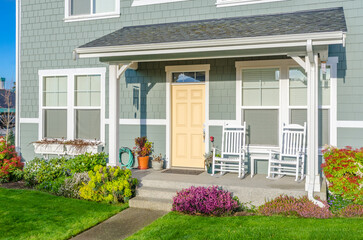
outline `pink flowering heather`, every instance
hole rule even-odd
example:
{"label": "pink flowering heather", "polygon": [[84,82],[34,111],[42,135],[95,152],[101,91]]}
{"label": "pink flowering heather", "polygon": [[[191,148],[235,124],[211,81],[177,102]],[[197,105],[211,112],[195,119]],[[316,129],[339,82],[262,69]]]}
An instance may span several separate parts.
{"label": "pink flowering heather", "polygon": [[231,193],[220,188],[216,186],[206,188],[204,187],[196,187],[192,186],[177,193],[177,195],[173,199],[172,211],[176,211],[192,215],[198,214],[220,216],[229,214],[235,211],[240,207],[238,201],[233,198]]}
{"label": "pink flowering heather", "polygon": [[316,205],[305,196],[300,198],[296,198],[284,195],[281,195],[273,200],[266,203],[258,208],[258,213],[262,215],[269,216],[276,215],[293,216],[297,216],[305,218],[329,218],[333,216],[329,210],[329,206],[326,201],[323,201],[324,205],[323,209]]}
{"label": "pink flowering heather", "polygon": [[345,217],[363,217],[363,205],[353,204],[351,205],[349,205],[341,210],[339,213],[340,216]]}

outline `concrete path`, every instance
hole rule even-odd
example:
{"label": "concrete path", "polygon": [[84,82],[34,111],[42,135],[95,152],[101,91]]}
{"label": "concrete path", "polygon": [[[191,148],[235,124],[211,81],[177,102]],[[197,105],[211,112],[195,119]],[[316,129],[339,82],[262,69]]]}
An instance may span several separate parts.
{"label": "concrete path", "polygon": [[151,223],[160,217],[166,214],[168,212],[161,211],[157,211],[144,209],[132,208],[128,208],[107,220],[84,232],[71,239],[74,240],[115,240],[124,239],[129,236],[130,236]]}

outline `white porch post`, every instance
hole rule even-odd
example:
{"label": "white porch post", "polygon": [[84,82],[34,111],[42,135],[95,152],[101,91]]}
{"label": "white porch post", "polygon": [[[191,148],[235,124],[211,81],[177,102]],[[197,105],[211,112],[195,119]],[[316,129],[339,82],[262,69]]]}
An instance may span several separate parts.
{"label": "white porch post", "polygon": [[313,56],[306,57],[307,77],[308,84],[307,85],[308,98],[307,121],[308,130],[307,132],[308,137],[307,141],[308,145],[307,154],[307,174],[306,185],[305,187],[307,191],[310,189],[314,189],[314,191],[320,191],[320,176],[318,170],[319,169],[318,162],[318,89],[319,73],[318,56],[316,52]]}
{"label": "white porch post", "polygon": [[109,68],[109,162],[108,164],[112,166],[116,166],[118,161],[117,162],[119,143],[119,93],[120,81],[118,77],[118,65],[110,65]]}

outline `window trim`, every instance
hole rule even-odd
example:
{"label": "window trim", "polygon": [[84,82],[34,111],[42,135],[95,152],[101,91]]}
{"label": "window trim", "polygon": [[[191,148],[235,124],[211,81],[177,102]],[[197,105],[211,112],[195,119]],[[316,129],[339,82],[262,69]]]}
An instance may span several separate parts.
{"label": "window trim", "polygon": [[227,7],[240,5],[244,5],[257,4],[273,2],[285,1],[287,0],[216,0],[216,6],[219,7]]}
{"label": "window trim", "polygon": [[160,4],[169,3],[185,1],[189,1],[187,0],[133,0],[131,7],[143,6],[148,5]]}
{"label": "window trim", "polygon": [[[70,1],[72,0],[65,0],[65,11],[64,22],[70,22],[83,21],[92,20],[103,19],[120,17],[120,0],[114,0],[115,2],[115,8],[116,8],[114,12],[104,13],[92,13],[85,15],[81,15],[71,16],[71,6]],[[93,0],[89,0],[91,1]]]}
{"label": "window trim", "polygon": [[[44,130],[44,117],[43,111],[47,109],[67,109],[67,140],[73,140],[75,137],[75,125],[76,127],[75,112],[78,109],[100,109],[100,141],[105,143],[105,90],[106,68],[78,68],[76,69],[66,69],[44,70],[38,70],[39,80],[39,119],[38,136],[38,140],[41,140],[43,138]],[[101,93],[100,106],[91,106],[81,107],[75,106],[74,100],[75,98],[74,83],[75,85],[75,77],[79,75],[100,75],[101,79],[100,84],[101,84],[100,89]],[[43,107],[43,81],[44,77],[51,77],[54,76],[67,76],[67,106],[61,107]]]}
{"label": "window trim", "polygon": [[[267,60],[245,61],[235,61],[236,73],[236,119],[239,123],[243,120],[242,111],[247,108],[242,106],[242,69],[267,68],[280,68],[280,90],[279,94],[280,99],[278,108],[280,109],[279,114],[279,133],[281,132],[282,123],[290,123],[290,109],[304,109],[305,106],[290,106],[289,99],[289,68],[294,67],[298,67],[298,65],[293,59],[288,59],[284,60]],[[337,143],[337,69],[338,57],[329,57],[327,64],[331,69],[330,84],[330,105],[319,106],[319,109],[329,109],[329,143],[335,146]],[[268,109],[264,106],[259,108],[262,109]],[[266,150],[272,147],[266,146]]]}

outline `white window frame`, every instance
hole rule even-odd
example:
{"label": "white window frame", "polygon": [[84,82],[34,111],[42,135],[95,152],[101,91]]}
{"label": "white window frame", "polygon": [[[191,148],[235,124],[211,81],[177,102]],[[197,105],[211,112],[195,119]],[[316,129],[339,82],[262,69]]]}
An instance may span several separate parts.
{"label": "white window frame", "polygon": [[168,3],[184,1],[189,1],[187,0],[133,0],[131,7],[132,5],[132,7],[141,6],[157,4],[161,4]]}
{"label": "white window frame", "polygon": [[[39,70],[38,74],[39,76],[39,117],[38,138],[40,141],[43,137],[44,133],[44,120],[43,111],[47,109],[67,109],[67,140],[73,140],[75,137],[75,121],[75,111],[79,109],[100,109],[100,141],[105,143],[105,88],[106,68],[80,68],[78,69],[67,69],[45,70]],[[75,106],[75,86],[75,77],[81,75],[100,75],[101,78],[100,83],[101,84],[100,89],[101,93],[100,105],[98,108],[97,106],[83,107]],[[67,76],[67,106],[63,107],[43,107],[43,79],[46,77],[51,77],[54,76]]]}
{"label": "white window frame", "polygon": [[261,3],[276,2],[283,1],[287,1],[285,0],[216,0],[216,6],[219,7],[227,7],[241,5],[257,4]]}
{"label": "white window frame", "polygon": [[[308,109],[304,106],[290,106],[289,97],[289,68],[300,66],[292,59],[287,59],[285,60],[268,60],[246,61],[239,61],[235,62],[236,70],[236,118],[237,122],[241,123],[243,118],[242,110],[251,108],[242,106],[242,73],[243,69],[270,68],[280,68],[280,77],[279,106],[277,106],[279,109],[279,133],[281,132],[282,123],[290,123],[290,109]],[[319,109],[325,109],[329,110],[329,144],[336,146],[337,142],[337,69],[338,57],[329,57],[327,64],[330,68],[331,73],[330,80],[330,105],[319,106]],[[254,109],[278,109],[274,107],[262,106],[260,107],[251,107]],[[269,146],[260,146],[269,149],[274,147]]]}
{"label": "white window frame", "polygon": [[[113,18],[120,17],[120,0],[115,0],[115,8],[116,8],[114,12],[103,13],[90,13],[90,14],[72,16],[71,13],[71,0],[65,0],[65,14],[64,21],[67,22],[83,21],[100,19]],[[92,12],[93,8],[93,0],[89,0],[91,1],[91,12]]]}

